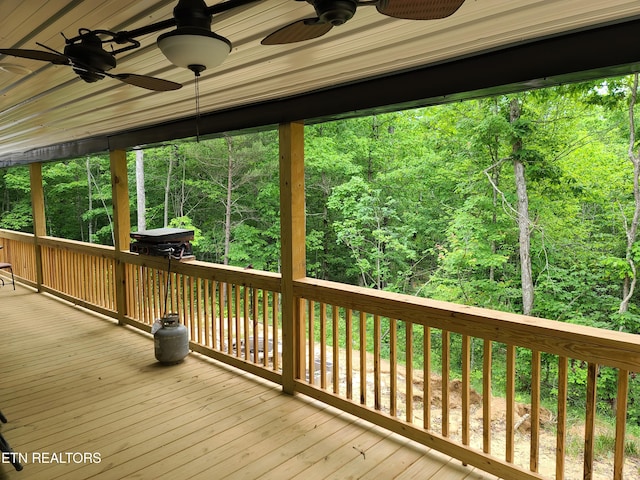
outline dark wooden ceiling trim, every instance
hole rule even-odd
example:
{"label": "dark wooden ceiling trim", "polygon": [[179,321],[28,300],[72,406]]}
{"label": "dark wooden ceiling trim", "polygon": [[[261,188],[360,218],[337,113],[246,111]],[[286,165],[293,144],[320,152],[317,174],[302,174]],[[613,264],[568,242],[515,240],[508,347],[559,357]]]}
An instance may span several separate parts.
{"label": "dark wooden ceiling trim", "polygon": [[[313,123],[333,119],[435,104],[611,76],[624,75],[640,70],[640,51],[637,46],[640,32],[640,19],[635,18],[624,22],[568,33],[389,75],[336,86],[296,96],[214,112],[201,116],[199,127],[200,135],[212,135],[248,129],[262,128],[284,122],[303,120]],[[0,166],[67,158],[113,149],[127,149],[137,146],[155,144],[195,136],[195,118],[189,117],[172,122],[61,144],[23,153],[0,156]]]}

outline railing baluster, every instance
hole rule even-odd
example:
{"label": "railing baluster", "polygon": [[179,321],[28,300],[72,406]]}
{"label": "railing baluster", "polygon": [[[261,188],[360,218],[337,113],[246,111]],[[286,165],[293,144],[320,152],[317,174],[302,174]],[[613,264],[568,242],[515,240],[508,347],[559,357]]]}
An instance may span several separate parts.
{"label": "railing baluster", "polygon": [[564,467],[566,448],[567,404],[568,382],[568,358],[561,355],[558,359],[558,396],[557,429],[556,452],[556,480],[564,480]]}
{"label": "railing baluster", "polygon": [[218,293],[217,291],[219,308],[218,313],[218,321],[219,325],[218,329],[219,333],[219,343],[218,347],[220,351],[224,351],[225,333],[225,325],[224,321],[225,315],[225,282],[219,282],[217,286],[218,288]]}
{"label": "railing baluster", "polygon": [[[86,299],[87,301],[91,302],[92,298],[91,292],[98,278],[94,278],[90,273],[89,259],[86,254],[80,254],[81,274],[77,277],[79,278],[78,283],[80,286],[80,298]],[[90,281],[83,281],[83,279],[87,279]]]}
{"label": "railing baluster", "polygon": [[541,376],[540,372],[541,364],[541,356],[539,351],[533,349],[531,360],[531,433],[530,456],[530,470],[534,472],[538,472],[539,466],[539,451],[540,419],[540,382]]}
{"label": "railing baluster", "polygon": [[139,300],[142,306],[142,321],[147,324],[151,324],[154,319],[154,312],[153,308],[154,296],[154,282],[153,278],[156,273],[156,270],[151,268],[146,268],[144,272],[143,285],[144,293],[144,297]]}
{"label": "railing baluster", "polygon": [[196,327],[194,315],[194,281],[193,277],[187,275],[183,275],[183,292],[182,299],[184,307],[183,311],[184,313],[184,324],[188,321],[190,338],[192,341],[196,341]]}
{"label": "railing baluster", "polygon": [[398,342],[397,339],[397,319],[389,319],[390,327],[389,340],[390,338],[390,352],[389,356],[390,368],[390,415],[393,417],[397,416],[397,399],[398,395],[397,376],[398,378],[397,369]]}
{"label": "railing baluster", "polygon": [[202,309],[202,279],[199,277],[194,278],[190,276],[192,287],[195,290],[191,297],[192,299],[191,311],[194,319],[193,321],[195,330],[195,341],[198,343],[203,344],[203,338],[202,317],[201,313]]}
{"label": "railing baluster", "polygon": [[63,264],[64,266],[62,272],[62,287],[61,291],[66,292],[73,292],[73,283],[76,275],[71,275],[71,262],[69,256],[70,256],[68,251],[62,251],[63,259]]}
{"label": "railing baluster", "polygon": [[158,315],[159,309],[159,291],[158,293],[159,285],[158,276],[161,275],[159,271],[154,269],[151,273],[150,280],[150,309],[151,307],[150,323],[161,315]]}
{"label": "railing baluster", "polygon": [[170,299],[169,306],[165,313],[173,312],[178,313],[181,311],[182,300],[182,296],[184,289],[181,283],[182,276],[176,273],[169,273],[169,288],[170,292],[169,295]]}
{"label": "railing baluster", "polygon": [[205,346],[212,348],[211,330],[212,318],[211,310],[213,305],[211,301],[212,298],[211,285],[212,282],[208,279],[204,280],[203,304],[204,314],[203,313],[204,330]]}
{"label": "railing baluster", "polygon": [[269,311],[268,291],[263,289],[261,290],[262,304],[262,322],[263,344],[263,366],[268,368],[269,356],[269,341],[270,337],[268,325]]}
{"label": "railing baluster", "polygon": [[[259,363],[259,344],[260,340],[259,323],[259,304],[258,306],[259,298],[258,289],[252,287],[250,290],[251,298],[250,296],[251,304],[251,323],[253,335],[253,362],[257,364]],[[263,343],[263,358],[266,358],[268,353],[268,346],[266,338],[263,331],[262,339]]]}
{"label": "railing baluster", "polygon": [[327,325],[326,304],[322,301],[320,304],[320,387],[326,390],[327,382]]}
{"label": "railing baluster", "polygon": [[144,297],[144,289],[143,291],[144,279],[143,281],[144,271],[145,267],[142,266],[137,269],[136,274],[136,283],[137,291],[136,300],[134,300],[136,313],[137,318],[144,322],[144,311],[142,301],[136,301]]}
{"label": "railing baluster", "polygon": [[618,373],[617,398],[616,411],[616,432],[614,458],[614,480],[623,480],[623,474],[625,455],[625,436],[627,416],[627,400],[629,391],[628,387],[629,379],[629,371],[620,369]]}
{"label": "railing baluster", "polygon": [[[242,332],[241,323],[241,310],[240,306],[241,302],[241,285],[234,285],[233,292],[234,290],[234,306],[233,310],[235,341],[236,351],[235,353],[236,357],[241,357],[242,343],[241,330]],[[247,348],[248,346],[244,347]]]}
{"label": "railing baluster", "polygon": [[308,301],[308,382],[311,384],[315,384],[315,301]]}
{"label": "railing baluster", "polygon": [[94,303],[93,290],[97,282],[99,281],[97,277],[92,274],[91,269],[91,259],[88,255],[84,254],[82,256],[82,274],[79,282],[81,286],[82,292],[82,298],[90,303]]}
{"label": "railing baluster", "polygon": [[374,351],[374,409],[381,410],[382,406],[381,395],[381,319],[379,315],[374,315],[373,345]]}
{"label": "railing baluster", "polygon": [[[252,350],[250,343],[252,343],[250,339],[249,322],[250,311],[249,298],[250,296],[248,291],[248,287],[244,286],[242,288],[243,294],[242,298],[243,308],[243,323],[242,321],[243,329],[244,357],[247,362],[250,358],[250,350]],[[254,339],[257,339],[257,332],[253,332]],[[258,349],[254,350],[254,354],[257,354],[257,350]]]}
{"label": "railing baluster", "polygon": [[[111,261],[109,259],[102,257],[100,260],[100,266],[98,267],[100,271],[104,272],[105,278],[105,288],[99,291],[99,297],[100,305],[102,305],[109,310],[114,310],[112,302],[111,289],[113,284],[112,275]],[[127,291],[127,296],[129,293]]]}
{"label": "railing baluster", "polygon": [[279,344],[280,337],[279,332],[279,310],[280,294],[276,292],[273,292],[272,297],[272,326],[273,332],[272,336],[273,340],[273,370],[275,371],[279,370],[280,366],[279,353],[280,353]]}
{"label": "railing baluster", "polygon": [[332,330],[333,352],[333,363],[332,372],[333,394],[339,394],[340,364],[339,325],[339,307],[335,305],[332,305]]}
{"label": "railing baluster", "polygon": [[234,331],[233,326],[233,294],[232,290],[234,285],[225,282],[226,298],[226,319],[227,341],[227,354],[233,354]]}
{"label": "railing baluster", "polygon": [[506,445],[505,460],[510,463],[513,463],[514,459],[514,452],[515,448],[514,443],[515,434],[514,427],[515,403],[515,375],[516,353],[516,349],[514,345],[507,345],[506,352],[507,367],[506,390]]}
{"label": "railing baluster", "polygon": [[442,408],[442,434],[445,438],[449,436],[449,383],[450,361],[450,332],[445,330],[441,330],[442,340],[442,361],[441,386]]}
{"label": "railing baluster", "polygon": [[489,455],[491,451],[491,421],[492,411],[491,407],[492,389],[492,340],[484,340],[483,351],[483,435],[483,451]]}
{"label": "railing baluster", "polygon": [[98,304],[98,292],[104,290],[104,282],[103,271],[96,268],[99,259],[91,255],[87,255],[87,274],[90,282],[87,286],[87,301],[92,304]]}
{"label": "railing baluster", "polygon": [[598,366],[593,363],[588,363],[587,380],[586,405],[585,433],[584,454],[584,468],[583,475],[585,480],[591,480],[593,477],[593,471],[595,440],[595,422],[596,416],[597,386],[596,388]]}
{"label": "railing baluster", "polygon": [[352,358],[353,352],[353,344],[352,321],[352,310],[347,308],[345,322],[346,330],[346,393],[347,399],[352,400],[353,398],[353,362]]}
{"label": "railing baluster", "polygon": [[140,313],[138,317],[142,323],[148,323],[147,310],[146,306],[147,292],[147,282],[148,268],[143,266],[140,270],[138,281],[138,286],[140,293],[138,299],[138,303],[140,306]]}
{"label": "railing baluster", "polygon": [[462,338],[462,417],[462,441],[463,445],[469,445],[470,441],[470,372],[471,368],[470,353],[470,337],[467,335],[463,335]]}
{"label": "railing baluster", "polygon": [[413,323],[409,322],[405,322],[406,339],[405,343],[406,359],[406,372],[405,379],[406,401],[406,414],[405,418],[407,422],[413,422],[413,343]]}
{"label": "railing baluster", "polygon": [[153,284],[151,288],[153,291],[158,290],[160,291],[157,294],[157,310],[154,311],[150,320],[152,322],[157,318],[162,317],[166,313],[170,313],[164,311],[164,292],[166,291],[166,287],[163,281],[160,281],[166,277],[166,276],[164,271],[157,270],[153,269],[152,278],[157,278],[156,283],[157,287]]}
{"label": "railing baluster", "polygon": [[[253,363],[258,363],[260,358],[260,336],[259,307],[258,303],[259,301],[258,288],[249,288],[250,297],[251,327],[253,334]],[[262,338],[262,356],[264,360],[269,352],[269,346],[263,331]]]}
{"label": "railing baluster", "polygon": [[423,418],[423,427],[426,431],[431,429],[431,328],[424,326],[423,329]]}
{"label": "railing baluster", "polygon": [[367,368],[366,349],[367,342],[366,341],[366,312],[360,310],[359,319],[359,341],[360,363],[360,402],[362,405],[366,405],[367,393],[367,385],[366,372]]}

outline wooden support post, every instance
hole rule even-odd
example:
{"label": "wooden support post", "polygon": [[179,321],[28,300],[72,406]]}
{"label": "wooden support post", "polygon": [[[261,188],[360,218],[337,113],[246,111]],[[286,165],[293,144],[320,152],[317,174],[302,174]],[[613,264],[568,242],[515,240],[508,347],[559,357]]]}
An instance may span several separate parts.
{"label": "wooden support post", "polygon": [[294,394],[295,380],[304,377],[305,332],[302,320],[302,309],[301,300],[294,297],[293,290],[293,280],[306,277],[305,213],[304,155],[304,124],[298,122],[279,125],[280,167],[281,250],[282,274],[282,308],[283,350],[282,354],[283,392]]}
{"label": "wooden support post", "polygon": [[122,324],[127,313],[126,308],[126,294],[125,263],[123,262],[121,252],[129,250],[130,218],[129,199],[127,169],[126,156],[126,152],[121,150],[110,151],[110,160],[112,195],[113,211],[113,229],[115,252],[115,289],[118,323]]}
{"label": "wooden support post", "polygon": [[43,278],[43,269],[42,250],[40,245],[39,238],[46,235],[46,220],[42,174],[42,163],[30,163],[30,180],[33,226],[35,245],[35,262],[37,290],[42,292]]}

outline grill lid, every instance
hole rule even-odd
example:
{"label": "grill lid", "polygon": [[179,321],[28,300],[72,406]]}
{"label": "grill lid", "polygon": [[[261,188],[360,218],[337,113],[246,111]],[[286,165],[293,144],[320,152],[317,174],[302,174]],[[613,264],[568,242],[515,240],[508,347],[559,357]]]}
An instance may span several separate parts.
{"label": "grill lid", "polygon": [[194,231],[192,230],[173,228],[160,228],[129,233],[130,237],[135,240],[147,243],[157,243],[180,242],[187,242],[193,240],[194,236]]}

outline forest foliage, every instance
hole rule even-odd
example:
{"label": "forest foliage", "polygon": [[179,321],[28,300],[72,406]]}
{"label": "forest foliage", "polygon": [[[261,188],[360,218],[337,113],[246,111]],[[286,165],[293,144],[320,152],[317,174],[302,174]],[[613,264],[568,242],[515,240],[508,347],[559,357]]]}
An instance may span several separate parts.
{"label": "forest foliage", "polygon": [[[640,331],[640,313],[635,283],[640,247],[635,232],[640,210],[636,108],[637,77],[623,77],[305,126],[307,237],[308,276],[397,292],[634,333]],[[195,229],[194,249],[198,260],[279,271],[279,191],[277,130],[269,130],[191,142],[182,142],[143,151],[146,203],[145,213],[146,229],[169,225]],[[112,245],[109,161],[106,155],[44,164],[47,233],[53,236]],[[1,203],[0,227],[28,232],[32,229],[28,167],[0,169]],[[136,230],[137,207],[135,177],[136,153],[129,152],[132,230]],[[529,262],[531,295],[528,301],[524,295],[524,265]],[[640,420],[640,406],[630,405],[630,415]],[[573,383],[580,382],[581,370],[573,367]],[[612,379],[610,400],[616,394]]]}

